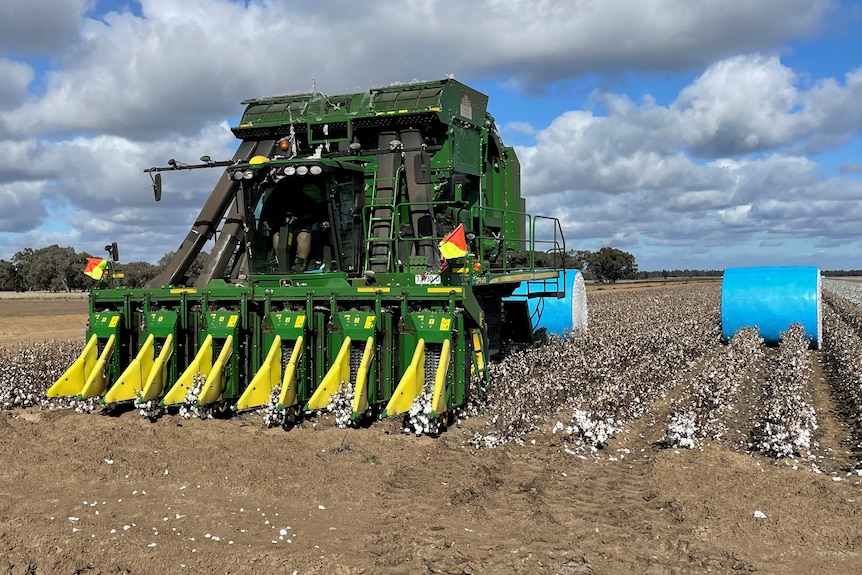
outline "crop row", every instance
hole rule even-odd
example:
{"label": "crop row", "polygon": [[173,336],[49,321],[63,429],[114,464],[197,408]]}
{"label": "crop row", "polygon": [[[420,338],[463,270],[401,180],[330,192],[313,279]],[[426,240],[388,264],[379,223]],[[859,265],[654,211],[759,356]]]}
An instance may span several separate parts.
{"label": "crop row", "polygon": [[793,324],[784,333],[777,349],[766,347],[754,328],[746,328],[737,333],[723,349],[708,358],[682,391],[681,396],[670,401],[670,417],[665,440],[668,445],[691,448],[701,446],[704,440],[723,440],[730,429],[744,430],[743,449],[777,457],[787,457],[800,454],[811,447],[812,435],[817,428],[816,414],[811,399],[813,368],[809,342],[801,325]]}
{"label": "crop row", "polygon": [[[578,450],[600,450],[614,435],[661,403],[669,407],[663,441],[667,446],[696,448],[709,441],[728,441],[731,434],[740,448],[777,457],[800,455],[814,446],[818,423],[812,393],[816,363],[822,359],[825,377],[847,412],[858,441],[862,442],[862,317],[862,285],[830,281],[824,287],[824,333],[822,354],[812,352],[801,328],[791,325],[778,347],[766,347],[754,329],[743,330],[726,343],[722,342],[719,311],[720,287],[717,283],[589,293],[590,326],[586,332],[551,339],[545,346],[510,351],[502,360],[490,363],[492,384],[487,394],[475,397],[459,416],[483,416],[488,426],[470,440],[477,447],[491,447],[512,441],[522,442],[533,429],[551,429],[563,435],[568,448]],[[47,401],[43,394],[77,356],[78,343],[46,342],[15,350],[0,349],[6,368],[0,375],[0,408],[70,407],[86,412],[95,406],[65,398]]]}
{"label": "crop row", "polygon": [[824,331],[828,334],[824,348],[824,365],[834,393],[842,405],[856,443],[855,449],[857,459],[862,455],[862,376],[862,287],[855,283],[840,281],[829,282],[824,294]]}
{"label": "crop row", "polygon": [[49,386],[60,377],[77,357],[80,351],[79,343],[49,341],[11,349],[0,347],[0,361],[5,367],[0,373],[0,408],[5,409],[28,407],[39,405],[49,406],[76,407],[78,402],[71,398],[48,402],[45,398],[45,393]]}
{"label": "crop row", "polygon": [[608,293],[592,292],[589,299],[590,323],[587,333],[551,340],[548,345],[513,353],[494,366],[491,390],[478,410],[488,417],[489,429],[473,438],[477,446],[492,446],[511,441],[522,441],[526,434],[561,413],[571,414],[566,424],[561,423],[554,429],[570,436],[575,446],[601,447],[626,424],[641,416],[652,403],[665,397],[703,357],[720,347],[719,288],[718,284],[701,284],[661,290],[637,290]]}

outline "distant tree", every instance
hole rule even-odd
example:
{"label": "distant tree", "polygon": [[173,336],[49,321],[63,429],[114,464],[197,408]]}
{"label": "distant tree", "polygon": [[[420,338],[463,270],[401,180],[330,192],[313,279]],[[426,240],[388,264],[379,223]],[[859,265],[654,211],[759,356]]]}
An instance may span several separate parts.
{"label": "distant tree", "polygon": [[22,291],[27,291],[31,289],[27,279],[25,276],[25,271],[28,270],[32,262],[35,252],[36,251],[29,247],[14,254],[12,258],[12,263],[18,274],[21,281]]}
{"label": "distant tree", "polygon": [[23,281],[14,265],[10,262],[4,260],[0,260],[0,291],[23,291]]}
{"label": "distant tree", "polygon": [[149,281],[158,275],[159,271],[159,267],[149,263],[140,261],[142,262],[131,262],[120,267],[124,275],[122,284],[130,288],[141,288],[146,286]]}
{"label": "distant tree", "polygon": [[585,250],[569,250],[566,255],[566,267],[569,268],[584,270],[588,269],[588,263],[592,255],[592,252]]}
{"label": "distant tree", "polygon": [[[193,261],[185,275],[190,278],[194,278],[200,274],[208,258],[208,253],[201,251],[196,257],[194,263]],[[157,264],[159,271],[163,270],[170,262],[176,252],[169,252],[160,258]]]}
{"label": "distant tree", "polygon": [[83,273],[85,257],[77,253],[70,247],[62,248],[55,244],[50,246],[36,250],[29,248],[17,253],[13,256],[12,263],[20,275],[25,290],[62,291],[82,290],[86,288],[89,281]]}
{"label": "distant tree", "polygon": [[588,268],[600,281],[610,281],[612,284],[621,279],[628,279],[634,277],[637,272],[637,266],[634,256],[627,252],[611,247],[603,247],[597,252],[591,254],[588,263]]}

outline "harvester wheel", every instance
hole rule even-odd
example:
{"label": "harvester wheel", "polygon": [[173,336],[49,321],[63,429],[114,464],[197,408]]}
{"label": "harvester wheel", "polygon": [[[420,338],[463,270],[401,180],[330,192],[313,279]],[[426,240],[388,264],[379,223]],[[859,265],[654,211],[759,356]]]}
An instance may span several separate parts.
{"label": "harvester wheel", "polygon": [[135,409],[133,402],[115,402],[103,405],[98,414],[104,416],[117,417]]}
{"label": "harvester wheel", "polygon": [[231,417],[234,413],[229,402],[225,401],[220,401],[212,405],[212,409],[211,414],[213,418],[222,419],[226,419]]}
{"label": "harvester wheel", "polygon": [[301,415],[297,406],[293,406],[286,409],[286,413],[282,425],[282,429],[289,430],[296,426],[301,420]]}
{"label": "harvester wheel", "polygon": [[439,425],[437,435],[438,436],[443,433],[447,430],[452,421],[452,416],[451,411],[448,411],[438,416]]}

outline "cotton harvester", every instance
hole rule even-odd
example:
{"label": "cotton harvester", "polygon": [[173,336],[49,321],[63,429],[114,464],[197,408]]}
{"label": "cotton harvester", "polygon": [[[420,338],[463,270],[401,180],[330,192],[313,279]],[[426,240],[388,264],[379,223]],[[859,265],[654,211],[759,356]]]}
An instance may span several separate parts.
{"label": "cotton harvester", "polygon": [[[158,401],[166,407],[188,401],[190,390],[197,405],[246,410],[277,402],[277,409],[299,412],[324,408],[337,390],[349,389],[353,418],[402,414],[423,394],[432,399],[431,417],[442,417],[488,385],[487,362],[507,340],[530,341],[538,328],[556,333],[586,327],[583,281],[576,270],[563,270],[565,247],[559,220],[526,214],[520,191],[520,166],[513,149],[502,144],[492,117],[485,111],[488,97],[452,79],[380,88],[357,94],[327,96],[317,93],[248,100],[239,125],[231,130],[241,142],[232,160],[191,165],[171,160],[167,167],[149,168],[157,200],[161,199],[161,171],[213,167],[225,171],[167,268],[144,289],[128,289],[103,280],[91,291],[87,347],[69,371],[49,390],[49,395],[102,396],[101,403]],[[193,262],[209,240],[215,241],[200,274],[189,278]],[[536,267],[537,252],[554,262]]]}

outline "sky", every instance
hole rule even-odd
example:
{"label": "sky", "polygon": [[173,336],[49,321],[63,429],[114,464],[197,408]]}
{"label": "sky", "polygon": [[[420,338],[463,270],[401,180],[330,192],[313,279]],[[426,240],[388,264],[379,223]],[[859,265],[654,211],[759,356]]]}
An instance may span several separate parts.
{"label": "sky", "polygon": [[245,0],[2,0],[0,10],[0,259],[9,260],[20,250],[56,244],[99,256],[107,243],[118,242],[121,262],[156,261],[179,246],[220,175],[214,169],[167,174],[162,201],[155,204],[146,167],[165,165],[170,157],[193,164],[202,155],[229,160],[238,144],[228,128],[237,124],[246,98],[314,90],[327,94],[351,93],[400,82],[454,78],[485,93],[505,144],[515,146],[522,166],[522,189],[530,213],[560,218],[567,249],[595,251],[607,245],[634,254],[640,270],[715,269],[761,265],[811,265],[826,269],[862,269],[862,4],[855,0],[496,0]]}

